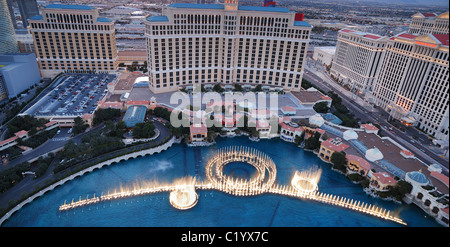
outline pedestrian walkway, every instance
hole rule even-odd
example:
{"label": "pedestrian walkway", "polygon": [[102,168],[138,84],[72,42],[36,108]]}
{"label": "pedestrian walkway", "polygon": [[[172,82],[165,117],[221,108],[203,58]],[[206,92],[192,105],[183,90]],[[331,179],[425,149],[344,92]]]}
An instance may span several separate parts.
{"label": "pedestrian walkway", "polygon": [[71,138],[69,137],[62,137],[58,138],[53,138],[50,140],[55,141],[65,141]]}

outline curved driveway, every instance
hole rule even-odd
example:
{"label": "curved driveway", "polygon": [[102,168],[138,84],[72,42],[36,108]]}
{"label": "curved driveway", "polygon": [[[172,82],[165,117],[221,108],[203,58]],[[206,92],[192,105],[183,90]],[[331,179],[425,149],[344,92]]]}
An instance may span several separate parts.
{"label": "curved driveway", "polygon": [[[31,176],[27,175],[24,179],[4,193],[0,195],[0,208],[7,208],[10,202],[19,200],[24,193],[29,194],[36,190],[37,187],[43,187],[47,185],[48,181],[54,180],[56,175],[62,177],[65,170],[61,172],[54,175],[53,172],[53,167],[58,164],[58,161],[55,159],[52,163],[47,170],[45,174],[40,177],[35,179]],[[170,131],[161,123],[155,120],[154,122],[155,127],[159,129],[160,135],[156,139],[152,141],[158,143],[162,141],[170,135]],[[34,153],[35,157],[30,154],[30,156],[27,155],[28,159],[23,160],[25,161],[37,157],[36,155],[45,151],[47,152],[55,149],[51,145],[52,149],[45,146],[51,147],[49,143],[54,141],[49,140],[45,143],[43,148],[39,147],[34,150],[44,149]],[[101,158],[114,157],[116,153],[124,149],[120,149],[106,154],[104,155],[106,156]],[[139,145],[128,147],[125,149],[128,151],[138,150]],[[73,138],[74,141],[81,140],[82,136],[90,132],[86,132]],[[69,139],[65,141],[58,141],[58,147],[62,147]],[[103,127],[103,124],[92,129],[91,131]],[[23,162],[23,161],[14,163],[17,164]],[[12,162],[9,166],[13,165]]]}

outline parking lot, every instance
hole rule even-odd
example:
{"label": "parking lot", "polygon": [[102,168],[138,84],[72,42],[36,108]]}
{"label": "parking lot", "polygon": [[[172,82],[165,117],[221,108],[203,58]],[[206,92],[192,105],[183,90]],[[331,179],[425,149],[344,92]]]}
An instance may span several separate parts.
{"label": "parking lot", "polygon": [[106,95],[107,91],[107,84],[115,79],[115,75],[107,74],[66,74],[61,77],[61,82],[50,92],[29,109],[28,114],[38,117],[51,116],[80,116],[86,113],[92,114],[97,108],[98,101]]}

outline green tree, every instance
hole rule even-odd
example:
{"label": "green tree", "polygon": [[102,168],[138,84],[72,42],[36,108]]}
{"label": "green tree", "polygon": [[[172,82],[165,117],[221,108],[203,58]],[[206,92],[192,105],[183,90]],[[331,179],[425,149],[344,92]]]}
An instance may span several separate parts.
{"label": "green tree", "polygon": [[105,121],[112,120],[113,120],[121,116],[121,112],[120,109],[107,108],[105,109],[99,109],[95,111],[94,115],[93,124],[96,125],[97,125]]}
{"label": "green tree", "polygon": [[253,91],[256,92],[262,92],[262,87],[259,83],[257,86],[256,85]]}
{"label": "green tree", "polygon": [[331,159],[330,160],[333,165],[333,169],[334,168],[341,171],[345,173],[346,171],[346,167],[347,161],[345,152],[335,152],[331,155]]}
{"label": "green tree", "polygon": [[305,141],[305,145],[304,148],[310,150],[315,150],[320,148],[321,143],[319,139],[320,139],[320,133],[316,133],[316,134],[310,137]]}
{"label": "green tree", "polygon": [[244,90],[240,84],[236,84],[234,85],[235,91],[239,92],[243,92]]}
{"label": "green tree", "polygon": [[82,133],[86,130],[87,126],[84,122],[82,118],[78,116],[74,120],[74,124],[73,131],[74,135],[76,135],[80,133]]}
{"label": "green tree", "polygon": [[300,145],[304,140],[305,133],[303,131],[302,134],[300,136],[296,135],[294,140],[296,145]]}
{"label": "green tree", "polygon": [[213,90],[214,91],[220,93],[224,92],[225,90],[221,87],[222,86],[218,83],[214,85]]}
{"label": "green tree", "polygon": [[390,196],[394,197],[396,200],[401,201],[402,201],[402,199],[406,194],[410,193],[412,189],[412,185],[408,182],[403,180],[399,180],[396,185],[390,188]]}
{"label": "green tree", "polygon": [[329,110],[328,103],[329,102],[320,102],[316,104],[313,107],[314,110],[319,113],[328,113],[330,109]]}

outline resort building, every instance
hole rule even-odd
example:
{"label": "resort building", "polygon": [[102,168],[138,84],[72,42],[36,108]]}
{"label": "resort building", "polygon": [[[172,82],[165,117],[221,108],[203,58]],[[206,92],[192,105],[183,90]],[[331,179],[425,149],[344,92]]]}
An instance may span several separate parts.
{"label": "resort building", "polygon": [[332,47],[326,46],[328,47],[314,47],[313,59],[317,61],[326,66],[331,66],[335,55],[336,49],[336,47]]}
{"label": "resort building", "polygon": [[368,124],[361,124],[361,128],[365,130],[364,131],[367,133],[370,133],[377,134],[379,130],[378,128],[370,123]]}
{"label": "resort building", "polygon": [[61,72],[77,70],[87,70],[101,72],[114,72],[117,68],[117,53],[114,24],[110,19],[99,17],[98,9],[85,5],[76,5],[50,4],[41,9],[42,15],[38,15],[29,19],[30,27],[30,31],[33,36],[36,54],[40,70],[43,77],[48,78],[52,77]]}
{"label": "resort building", "polygon": [[147,60],[147,54],[146,50],[121,50],[123,51],[118,51],[118,56],[117,63],[121,65],[121,63],[126,66],[129,65],[143,66],[146,64]]}
{"label": "resort building", "polygon": [[382,55],[386,45],[387,37],[347,29],[343,29],[338,32],[338,40],[334,59],[329,73],[344,86],[348,87],[353,92],[362,97],[372,90],[373,86],[376,81],[379,66],[382,62]]}
{"label": "resort building", "polygon": [[296,115],[296,109],[294,107],[290,106],[282,106],[281,108],[281,112],[283,115],[284,116],[292,116]]}
{"label": "resort building", "polygon": [[435,13],[417,13],[412,16],[412,21],[408,33],[421,35],[430,33],[437,34],[449,34],[449,11],[446,12],[439,15]]}
{"label": "resort building", "polygon": [[256,131],[258,132],[259,138],[264,139],[271,138],[275,136],[275,135],[271,133],[271,126],[269,122],[270,121],[263,120],[260,120],[256,121]]}
{"label": "resort building", "polygon": [[134,127],[137,123],[143,123],[145,118],[146,112],[146,107],[142,105],[132,105],[134,106],[130,106],[126,112],[124,117],[123,120],[126,126],[126,127],[130,128]]}
{"label": "resort building", "polygon": [[[437,219],[437,220],[447,224],[447,226],[449,222],[448,211],[448,201],[445,200],[445,194],[441,193],[440,191],[445,191],[445,188],[448,192],[449,181],[448,177],[439,172],[433,171],[429,172],[431,176],[439,180],[441,183],[432,184],[421,170],[406,173],[405,181],[409,182],[412,186],[412,190],[407,196],[407,202],[416,204],[418,206],[423,210]],[[440,189],[436,186],[444,187],[444,190],[442,188]]]}
{"label": "resort building", "polygon": [[347,163],[346,167],[348,172],[351,173],[357,173],[364,176],[367,176],[371,168],[371,166],[369,162],[363,158],[355,155],[347,154],[346,155]]}
{"label": "resort building", "polygon": [[397,183],[398,182],[387,173],[385,172],[378,172],[376,173],[372,173],[372,175],[370,179],[370,188],[374,189],[378,191],[388,191],[390,187],[395,186]]}
{"label": "resort building", "polygon": [[323,160],[327,162],[331,162],[331,156],[336,152],[343,152],[350,146],[344,143],[343,143],[341,138],[337,137],[335,138],[329,138],[328,140],[324,141],[321,142],[321,146],[320,148],[319,155]]}
{"label": "resort building", "polygon": [[435,34],[415,35],[406,33],[402,33],[390,38],[388,42],[385,50],[383,63],[380,68],[380,72],[376,83],[374,87],[373,94],[375,104],[390,112],[391,117],[402,121],[405,125],[412,125],[416,126],[439,140],[449,140],[449,93],[449,34]]}
{"label": "resort building", "polygon": [[302,15],[291,12],[287,8],[254,6],[239,6],[237,0],[225,0],[224,4],[207,4],[173,3],[162,9],[162,16],[151,16],[145,20],[148,57],[148,71],[151,90],[155,93],[174,91],[195,83],[218,83],[230,86],[235,83],[239,83],[247,85],[259,85],[282,88],[296,91],[300,90],[307,50],[310,38],[311,26],[302,20]]}
{"label": "resort building", "polygon": [[207,129],[206,125],[202,124],[191,124],[190,129],[190,139],[191,143],[196,142],[203,142],[207,140]]}

